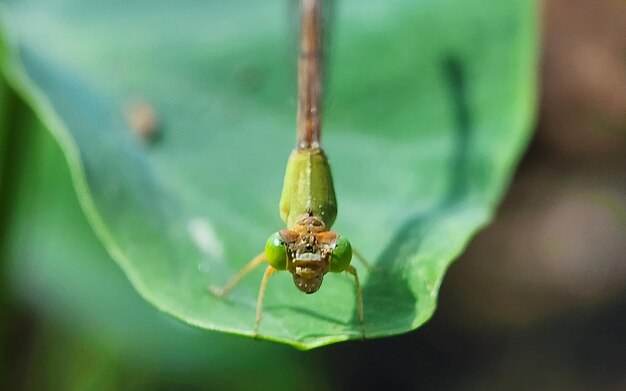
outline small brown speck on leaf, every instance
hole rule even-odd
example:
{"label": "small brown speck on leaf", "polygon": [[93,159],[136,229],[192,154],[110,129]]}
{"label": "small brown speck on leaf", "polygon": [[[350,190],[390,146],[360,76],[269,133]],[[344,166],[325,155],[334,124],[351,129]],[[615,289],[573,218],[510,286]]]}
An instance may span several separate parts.
{"label": "small brown speck on leaf", "polygon": [[154,108],[149,104],[143,101],[137,101],[127,105],[125,112],[126,119],[132,131],[139,140],[145,144],[151,144],[158,138],[159,128],[158,119]]}

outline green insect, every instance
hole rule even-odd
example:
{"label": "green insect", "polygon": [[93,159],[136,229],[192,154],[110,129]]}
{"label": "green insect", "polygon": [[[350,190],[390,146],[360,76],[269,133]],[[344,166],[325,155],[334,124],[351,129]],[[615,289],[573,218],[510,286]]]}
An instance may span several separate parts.
{"label": "green insect", "polygon": [[330,230],[337,216],[337,206],[330,167],[320,144],[321,94],[321,57],[322,41],[320,0],[301,0],[301,35],[298,73],[297,146],[288,160],[280,204],[280,214],[287,227],[271,235],[266,242],[265,250],[249,263],[222,288],[210,288],[215,295],[224,296],[240,282],[242,278],[264,262],[268,262],[260,287],[258,296],[255,329],[256,336],[261,321],[263,296],[270,276],[276,271],[288,270],[292,275],[296,288],[308,294],[316,292],[321,286],[325,275],[330,272],[346,272],[354,276],[356,286],[358,314],[363,336],[365,337],[362,294],[356,269],[351,264],[353,253],[369,268],[366,261],[353,250],[347,238]]}

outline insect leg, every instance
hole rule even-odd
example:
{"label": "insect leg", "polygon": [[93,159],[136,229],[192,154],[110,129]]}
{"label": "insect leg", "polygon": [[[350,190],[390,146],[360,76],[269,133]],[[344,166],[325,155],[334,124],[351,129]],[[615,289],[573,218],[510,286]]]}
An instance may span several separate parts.
{"label": "insect leg", "polygon": [[223,287],[214,287],[212,286],[208,288],[213,294],[219,297],[222,297],[229,293],[244,277],[258,267],[262,263],[265,261],[265,253],[263,252],[257,256],[245,266]]}
{"label": "insect leg", "polygon": [[356,291],[357,297],[358,313],[358,317],[360,322],[361,328],[362,338],[365,339],[364,315],[363,302],[362,293],[360,284],[356,269],[352,266],[349,266],[346,270],[346,272],[354,276],[355,280]]}
{"label": "insect leg", "polygon": [[267,266],[263,276],[259,291],[257,302],[256,318],[254,332],[255,337],[258,336],[258,331],[261,320],[262,314],[262,310],[263,298],[265,293],[265,289],[268,282],[269,278],[276,270],[271,266]]}
{"label": "insect leg", "polygon": [[371,272],[374,272],[378,269],[374,266],[367,260],[362,256],[360,252],[356,251],[353,247],[352,252],[354,256]]}

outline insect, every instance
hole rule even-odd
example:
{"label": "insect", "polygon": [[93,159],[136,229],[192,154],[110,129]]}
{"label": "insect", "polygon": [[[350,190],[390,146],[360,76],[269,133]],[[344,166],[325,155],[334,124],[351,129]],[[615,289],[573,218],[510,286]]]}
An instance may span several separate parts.
{"label": "insect", "polygon": [[210,288],[218,296],[224,296],[238,284],[246,275],[265,262],[269,264],[266,268],[261,283],[258,296],[255,327],[254,331],[257,336],[262,314],[263,297],[269,278],[276,271],[288,270],[292,275],[296,288],[308,294],[316,293],[321,286],[325,275],[330,272],[346,272],[354,277],[356,290],[358,316],[364,338],[363,298],[357,271],[351,264],[353,254],[369,267],[368,263],[352,249],[350,242],[344,236],[330,230],[337,216],[337,205],[329,163],[320,144],[322,56],[321,0],[301,0],[301,31],[298,76],[297,144],[288,161],[280,203],[280,214],[287,227],[271,235],[266,242],[265,250],[251,261],[222,288]]}

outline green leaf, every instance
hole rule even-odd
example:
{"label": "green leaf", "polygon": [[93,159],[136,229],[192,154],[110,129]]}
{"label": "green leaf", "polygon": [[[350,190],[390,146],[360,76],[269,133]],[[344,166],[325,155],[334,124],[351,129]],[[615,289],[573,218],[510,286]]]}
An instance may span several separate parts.
{"label": "green leaf", "polygon": [[[268,235],[281,227],[277,207],[285,161],[294,143],[295,83],[295,42],[283,1],[180,2],[175,5],[164,1],[105,2],[89,1],[49,1],[42,4],[17,0],[1,3],[4,43],[1,64],[7,78],[35,110],[63,148],[81,205],[98,237],[141,295],[161,310],[198,327],[252,336],[261,270],[254,272],[224,300],[211,295],[206,287],[224,283],[262,249]],[[354,247],[376,263],[381,272],[371,274],[356,264],[363,281],[367,338],[387,336],[415,329],[432,315],[445,269],[462,250],[472,235],[488,222],[503,193],[528,138],[534,112],[537,40],[534,2],[489,0],[395,1],[367,3],[349,0],[337,3],[324,120],[324,144],[331,161],[340,208],[335,230],[349,237]],[[360,337],[353,281],[348,275],[330,275],[316,295],[304,295],[295,288],[288,273],[279,273],[268,285],[260,334],[264,338],[307,348]],[[127,124],[123,113],[136,98],[153,105],[162,135],[151,145],[141,142]]]}
{"label": "green leaf", "polygon": [[[14,167],[20,174],[14,188],[16,202],[12,203],[8,247],[4,249],[7,261],[7,276],[12,290],[28,305],[37,309],[50,324],[61,327],[83,350],[95,345],[97,354],[104,357],[108,354],[119,357],[128,368],[157,368],[160,374],[183,372],[188,374],[187,378],[208,378],[213,382],[223,376],[223,369],[235,369],[244,376],[227,380],[230,387],[250,389],[259,378],[265,387],[296,388],[307,371],[315,367],[312,360],[282,346],[260,344],[227,335],[205,334],[162,314],[139,297],[96,238],[78,204],[62,153],[52,138],[33,118],[22,116],[14,121],[21,138],[21,148],[28,154],[15,154]],[[65,358],[82,350],[66,342],[55,348],[64,351]],[[74,367],[66,362],[57,371],[64,378],[63,372]],[[315,381],[318,388],[323,388],[324,376],[318,376]],[[284,371],[275,371],[275,364],[274,360],[279,360]],[[41,385],[51,380],[43,377]],[[93,372],[94,367],[88,367],[86,371]],[[49,334],[47,326],[42,333]]]}

